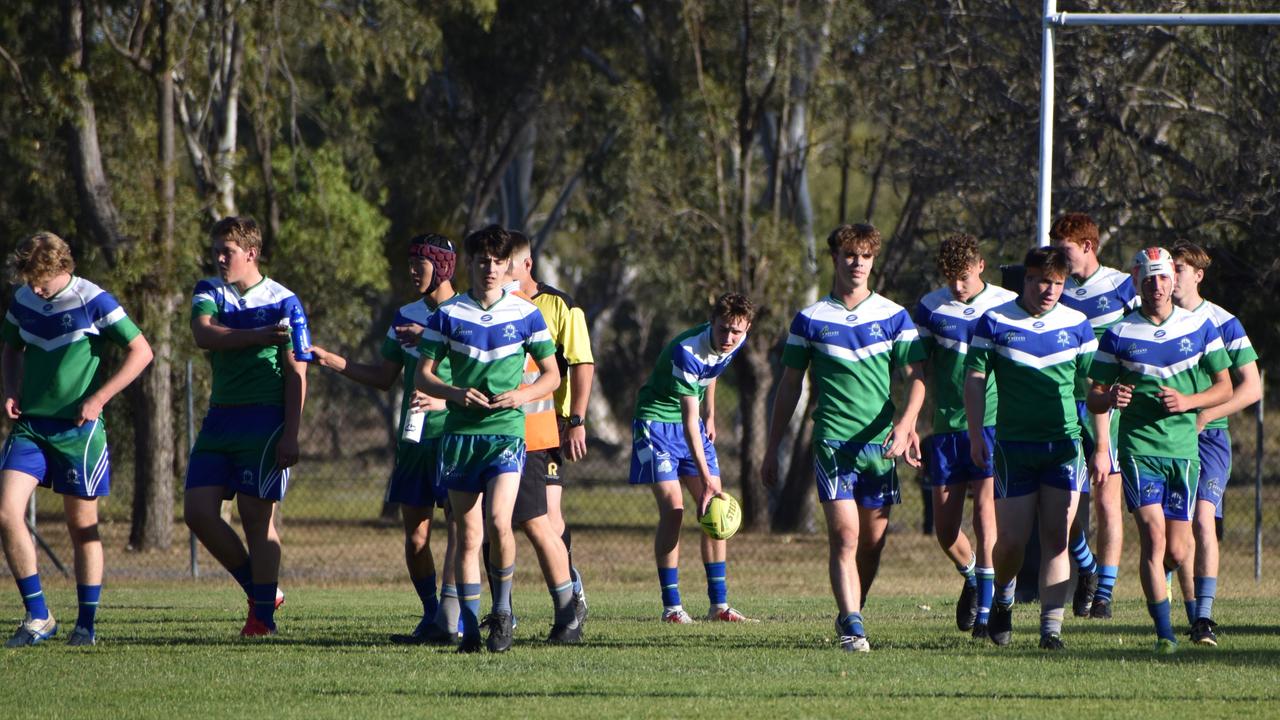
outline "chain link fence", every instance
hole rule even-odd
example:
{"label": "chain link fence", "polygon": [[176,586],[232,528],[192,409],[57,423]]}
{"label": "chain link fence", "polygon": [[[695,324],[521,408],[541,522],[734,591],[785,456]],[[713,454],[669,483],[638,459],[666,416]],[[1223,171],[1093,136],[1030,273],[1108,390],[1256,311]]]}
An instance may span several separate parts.
{"label": "chain link fence", "polygon": [[[303,455],[279,514],[284,550],[283,585],[402,583],[405,578],[402,531],[396,508],[384,505],[383,496],[392,465],[398,397],[364,388],[316,367],[311,371],[302,438]],[[564,513],[573,533],[574,558],[589,586],[658,591],[651,549],[657,510],[648,489],[628,486],[629,448],[594,443],[586,459],[565,467]],[[1276,431],[1262,432],[1255,407],[1232,419],[1235,465],[1226,498],[1221,574],[1227,594],[1262,594],[1275,585],[1276,563],[1254,553],[1280,546],[1280,521],[1272,510],[1280,498]],[[191,543],[181,516],[181,469],[174,469],[178,507],[170,548],[136,553],[128,547],[133,496],[133,465],[127,404],[118,399],[107,422],[112,443],[112,495],[99,503],[109,583],[157,581],[226,582],[226,574],[203,548]],[[932,536],[927,490],[918,471],[901,465],[902,504],[894,509],[876,594],[950,594],[960,582]],[[768,592],[802,588],[824,591],[827,583],[827,546],[821,511],[815,511],[812,533],[742,532],[729,544],[730,584],[741,591]],[[59,563],[70,573],[72,558],[59,497],[41,489],[35,504],[36,529],[43,544],[39,557],[42,574],[56,581]],[[687,512],[681,563],[689,590],[700,587],[702,573],[693,512]],[[1137,538],[1128,525],[1118,595],[1138,597]],[[741,496],[734,435],[725,431],[718,442],[726,489]],[[198,428],[207,400],[207,382],[199,361],[191,380],[191,425]],[[542,587],[532,548],[521,538],[518,553],[518,583]],[[437,559],[443,556],[444,526],[437,521],[431,536]],[[177,435],[187,447],[186,427]],[[229,516],[237,523],[231,502],[227,504]],[[1265,582],[1255,582],[1255,569]]]}

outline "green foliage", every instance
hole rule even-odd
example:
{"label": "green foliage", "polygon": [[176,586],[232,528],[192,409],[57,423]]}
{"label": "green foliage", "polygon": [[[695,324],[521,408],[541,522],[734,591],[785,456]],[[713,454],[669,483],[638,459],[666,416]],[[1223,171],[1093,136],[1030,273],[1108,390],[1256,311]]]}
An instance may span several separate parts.
{"label": "green foliage", "polygon": [[279,149],[272,163],[278,182],[288,190],[281,193],[283,205],[280,237],[269,261],[269,273],[296,293],[308,309],[313,334],[319,343],[354,344],[365,334],[371,321],[370,310],[388,288],[388,265],[381,248],[390,224],[375,204],[354,190],[349,173],[335,149],[324,147],[297,157],[287,149]]}

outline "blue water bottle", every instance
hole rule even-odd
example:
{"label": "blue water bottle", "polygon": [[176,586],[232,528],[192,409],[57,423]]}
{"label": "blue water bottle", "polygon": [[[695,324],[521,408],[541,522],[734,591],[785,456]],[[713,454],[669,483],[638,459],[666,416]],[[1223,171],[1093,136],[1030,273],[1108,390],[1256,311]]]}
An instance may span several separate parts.
{"label": "blue water bottle", "polygon": [[314,354],[310,351],[311,343],[307,319],[300,304],[295,304],[291,307],[289,322],[291,330],[291,338],[295,360],[301,362],[310,362],[314,360]]}

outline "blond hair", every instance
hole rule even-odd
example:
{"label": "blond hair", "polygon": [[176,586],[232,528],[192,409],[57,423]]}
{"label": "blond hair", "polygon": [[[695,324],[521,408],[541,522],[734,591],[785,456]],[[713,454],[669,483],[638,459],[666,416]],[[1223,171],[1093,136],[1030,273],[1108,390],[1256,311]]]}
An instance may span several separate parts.
{"label": "blond hair", "polygon": [[52,232],[41,231],[20,242],[11,255],[9,261],[9,273],[13,281],[25,284],[33,284],[53,277],[63,272],[70,274],[74,272],[75,264],[70,248],[64,240]]}

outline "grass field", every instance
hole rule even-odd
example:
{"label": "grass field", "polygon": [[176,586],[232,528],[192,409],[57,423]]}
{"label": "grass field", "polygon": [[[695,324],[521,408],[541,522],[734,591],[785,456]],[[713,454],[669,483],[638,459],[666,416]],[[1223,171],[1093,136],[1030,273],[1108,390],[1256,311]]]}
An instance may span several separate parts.
{"label": "grass field", "polygon": [[[517,646],[507,655],[458,656],[444,649],[392,646],[386,636],[412,627],[418,607],[410,592],[399,586],[293,589],[279,616],[281,635],[263,642],[238,639],[244,597],[229,588],[164,586],[109,588],[100,617],[98,647],[68,648],[58,638],[36,648],[0,651],[0,707],[21,708],[22,717],[208,717],[317,718],[340,717],[691,717],[978,717],[1095,718],[1118,717],[1273,718],[1280,714],[1280,605],[1272,598],[1239,599],[1223,605],[1223,646],[1214,650],[1183,644],[1179,654],[1164,659],[1151,655],[1152,630],[1140,601],[1119,602],[1112,623],[1069,619],[1064,634],[1069,650],[1049,657],[1035,648],[1036,606],[1016,609],[1014,645],[1003,649],[971,640],[953,627],[954,604],[948,597],[874,597],[866,612],[873,653],[851,656],[834,649],[831,600],[824,594],[737,594],[735,603],[763,620],[756,625],[659,625],[655,593],[609,589],[594,592],[585,645],[573,648],[542,645],[549,622],[548,600],[528,584],[517,589]],[[66,587],[50,590],[51,607],[68,624],[74,621],[74,590]],[[699,582],[685,590],[691,610],[705,609]]]}

